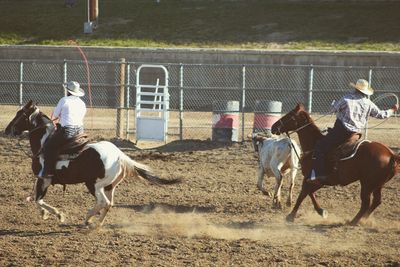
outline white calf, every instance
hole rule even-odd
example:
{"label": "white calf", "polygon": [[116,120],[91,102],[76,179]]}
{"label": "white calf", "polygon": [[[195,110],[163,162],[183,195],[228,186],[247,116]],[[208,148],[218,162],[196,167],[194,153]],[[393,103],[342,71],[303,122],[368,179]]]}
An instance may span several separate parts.
{"label": "white calf", "polygon": [[253,141],[254,147],[259,157],[259,163],[257,187],[260,190],[265,194],[271,196],[271,194],[264,189],[263,184],[264,174],[266,173],[268,177],[274,175],[276,178],[276,183],[273,198],[273,208],[282,208],[281,203],[281,197],[282,177],[290,171],[290,180],[289,195],[287,201],[287,206],[291,206],[294,183],[299,163],[298,155],[300,155],[300,149],[295,141],[288,138],[284,138],[272,137],[268,138],[260,135],[253,135]]}

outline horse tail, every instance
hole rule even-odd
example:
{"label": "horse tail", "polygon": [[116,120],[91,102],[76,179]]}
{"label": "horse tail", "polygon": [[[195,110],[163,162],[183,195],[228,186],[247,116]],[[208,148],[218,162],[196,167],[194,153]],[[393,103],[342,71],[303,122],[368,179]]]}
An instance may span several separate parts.
{"label": "horse tail", "polygon": [[390,159],[389,166],[392,168],[390,178],[394,177],[397,173],[400,165],[400,154],[393,154],[391,158]]}
{"label": "horse tail", "polygon": [[123,155],[126,157],[123,157],[122,161],[124,164],[129,174],[135,176],[139,176],[144,179],[153,184],[162,185],[167,185],[179,183],[181,182],[181,179],[177,178],[173,179],[164,179],[154,175],[150,167],[144,164],[135,161],[130,158],[126,155]]}
{"label": "horse tail", "polygon": [[390,160],[390,165],[393,167],[394,175],[397,173],[397,170],[400,163],[400,154],[393,154]]}

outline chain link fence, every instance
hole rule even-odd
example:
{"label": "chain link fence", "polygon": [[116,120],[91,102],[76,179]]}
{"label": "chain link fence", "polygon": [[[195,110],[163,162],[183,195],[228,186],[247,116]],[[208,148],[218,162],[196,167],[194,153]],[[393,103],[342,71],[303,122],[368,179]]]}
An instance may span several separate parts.
{"label": "chain link fence", "polygon": [[[400,96],[400,68],[390,67],[353,67],[298,65],[230,65],[196,64],[163,64],[168,70],[169,115],[168,128],[168,140],[185,139],[211,139],[212,133],[213,102],[218,100],[235,101],[240,102],[239,119],[239,140],[243,140],[252,132],[255,106],[258,100],[282,101],[282,114],[288,113],[299,102],[304,103],[321,128],[332,126],[335,119],[334,115],[329,114],[332,101],[339,98],[351,90],[349,83],[361,78],[368,80],[375,90],[375,94],[371,98],[382,109],[388,109],[396,103],[396,96]],[[107,137],[135,138],[136,71],[144,62],[106,61],[90,61],[88,68],[83,61],[23,61],[1,60],[0,65],[0,102],[3,111],[0,116],[1,120],[1,127],[5,127],[17,109],[31,99],[38,103],[43,112],[50,114],[60,98],[65,94],[62,85],[71,80],[78,81],[87,93],[83,98],[88,107],[85,125],[87,131],[92,134]],[[398,117],[393,117],[384,121],[370,120],[367,134],[369,139],[383,142],[393,147],[400,148],[400,122]],[[146,73],[140,78],[154,85],[161,75],[155,70]],[[117,130],[123,127],[123,134]],[[387,97],[382,95],[390,93]]]}

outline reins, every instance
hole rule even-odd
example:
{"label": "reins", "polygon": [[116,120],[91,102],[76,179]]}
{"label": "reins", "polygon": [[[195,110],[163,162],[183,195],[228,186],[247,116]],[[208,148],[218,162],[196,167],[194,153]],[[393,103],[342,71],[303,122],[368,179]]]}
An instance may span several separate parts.
{"label": "reins", "polygon": [[[20,142],[20,139],[19,139],[17,144],[24,153],[27,156],[32,159],[33,159],[37,158],[40,154],[42,150],[43,149],[39,149],[35,154],[30,155],[30,153],[25,151],[25,150],[22,146]],[[41,129],[46,127],[50,124],[45,124],[40,126],[39,126],[35,128],[34,129],[29,131],[29,135],[33,132],[39,129]]]}
{"label": "reins", "polygon": [[33,156],[35,155],[30,155],[28,151],[27,153],[24,148],[21,144],[20,141],[22,140],[20,139],[19,138],[17,144],[22,152],[28,157],[32,159],[36,158]]}
{"label": "reins", "polygon": [[296,155],[299,160],[301,159],[294,145],[293,144],[292,140],[289,134],[289,133],[286,132],[286,134],[290,142],[290,144],[292,148],[295,152]]}
{"label": "reins", "polygon": [[[289,132],[290,131],[285,132],[290,141],[291,146],[295,152],[296,155],[299,160],[301,159],[295,147],[292,142],[292,138],[290,136],[291,134],[296,133],[301,130],[309,126],[314,122],[320,120],[320,119],[329,115],[331,114],[327,114],[319,117],[313,121],[310,121],[304,125],[299,127],[298,128],[294,130]],[[284,122],[280,121],[281,125],[283,125],[283,123]],[[307,154],[309,152],[311,151],[307,151]],[[306,152],[303,152],[304,155]]]}
{"label": "reins", "polygon": [[[19,118],[18,118],[17,122],[24,116],[26,118],[27,118],[30,125],[34,125],[33,121],[40,113],[39,109],[37,107],[34,112],[31,115],[27,116],[24,111],[23,115]],[[31,155],[30,154],[30,153],[25,151],[25,150],[22,146],[19,139],[18,143],[17,143],[20,148],[24,153],[27,156],[32,159],[34,159],[38,157],[42,151],[42,148],[41,148],[35,153]],[[49,117],[49,119],[51,122],[40,124],[32,129],[28,130],[29,134],[30,137],[31,135],[31,134],[40,129],[46,128],[55,120],[51,120]]]}

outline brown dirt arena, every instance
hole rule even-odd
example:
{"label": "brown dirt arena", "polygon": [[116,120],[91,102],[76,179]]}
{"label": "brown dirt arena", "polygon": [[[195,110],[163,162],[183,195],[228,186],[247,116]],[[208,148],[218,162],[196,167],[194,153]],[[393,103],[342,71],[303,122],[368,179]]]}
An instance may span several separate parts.
{"label": "brown dirt arena", "polygon": [[[360,208],[360,188],[358,184],[341,187],[322,188],[317,194],[322,206],[329,211],[329,219],[323,219],[314,212],[309,198],[304,202],[295,223],[286,223],[284,219],[291,209],[285,206],[282,211],[271,209],[272,200],[256,190],[256,171],[257,163],[251,143],[220,145],[207,141],[176,141],[153,148],[139,149],[128,141],[111,140],[135,160],[149,165],[163,178],[182,177],[182,184],[163,187],[151,185],[128,178],[116,189],[115,206],[109,213],[102,229],[91,231],[82,226],[86,212],[94,204],[94,200],[83,185],[68,186],[64,193],[62,186],[51,186],[45,200],[65,213],[67,217],[65,223],[59,223],[53,216],[43,222],[34,204],[26,202],[25,198],[30,195],[34,180],[30,168],[30,161],[25,154],[29,149],[27,139],[14,139],[0,134],[0,200],[0,266],[256,266],[400,266],[400,176],[394,177],[383,190],[383,203],[368,221],[356,227],[345,225]],[[295,197],[297,198],[301,182],[300,174],[295,185]],[[271,190],[275,180],[270,178],[266,180],[266,186]],[[282,194],[285,201],[287,194],[287,178]]]}

